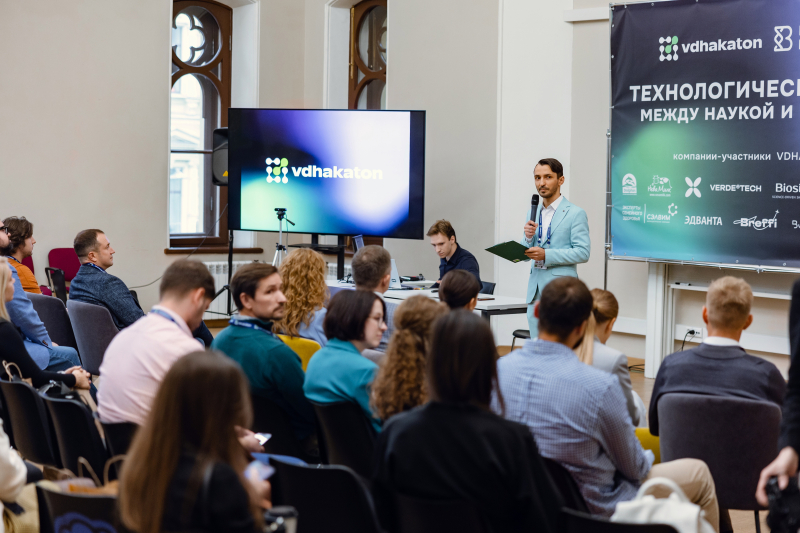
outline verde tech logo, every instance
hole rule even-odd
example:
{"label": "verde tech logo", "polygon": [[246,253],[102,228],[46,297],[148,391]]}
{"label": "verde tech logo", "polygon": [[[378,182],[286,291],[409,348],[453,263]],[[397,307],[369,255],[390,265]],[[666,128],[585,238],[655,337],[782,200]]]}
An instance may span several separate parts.
{"label": "verde tech logo", "polygon": [[288,158],[266,158],[265,162],[267,166],[266,168],[267,176],[266,181],[269,183],[288,183]]}
{"label": "verde tech logo", "polygon": [[669,61],[678,60],[678,36],[674,36],[670,37],[659,37],[659,49],[660,53],[659,60],[662,61],[666,60]]}

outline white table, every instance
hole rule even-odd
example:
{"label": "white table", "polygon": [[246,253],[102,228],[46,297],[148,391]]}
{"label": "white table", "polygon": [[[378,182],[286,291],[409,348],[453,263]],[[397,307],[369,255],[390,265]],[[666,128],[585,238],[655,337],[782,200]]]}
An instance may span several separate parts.
{"label": "white table", "polygon": [[[527,302],[522,298],[493,295],[483,294],[479,294],[476,310],[480,311],[482,317],[488,320],[493,316],[515,314],[523,314],[527,313]],[[403,300],[415,295],[421,295],[438,300],[438,293],[433,290],[388,290],[383,296],[388,299]],[[326,282],[331,291],[331,295],[340,290],[347,289],[352,290],[356,287],[352,284],[341,283],[335,280],[329,280]]]}

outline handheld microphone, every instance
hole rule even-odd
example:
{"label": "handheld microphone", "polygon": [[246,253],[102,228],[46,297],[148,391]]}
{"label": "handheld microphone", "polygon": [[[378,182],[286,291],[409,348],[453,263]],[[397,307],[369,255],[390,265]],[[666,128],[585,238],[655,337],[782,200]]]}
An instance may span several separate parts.
{"label": "handheld microphone", "polygon": [[540,198],[538,194],[534,194],[532,195],[531,204],[531,211],[530,220],[534,222],[536,221],[536,213],[538,206]]}

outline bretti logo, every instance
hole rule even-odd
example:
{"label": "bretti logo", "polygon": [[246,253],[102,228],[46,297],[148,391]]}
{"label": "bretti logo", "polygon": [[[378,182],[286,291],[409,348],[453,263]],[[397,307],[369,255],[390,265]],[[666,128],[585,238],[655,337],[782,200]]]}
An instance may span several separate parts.
{"label": "bretti logo", "polygon": [[315,165],[310,165],[303,167],[290,167],[287,158],[267,158],[265,161],[267,165],[266,169],[267,175],[266,181],[269,183],[289,183],[288,175],[291,171],[292,176],[297,177],[317,177],[321,178],[360,179],[366,180],[375,179],[383,180],[383,172],[379,169],[363,169],[358,167],[350,168],[343,168],[335,166],[331,167],[319,167]]}
{"label": "bretti logo", "polygon": [[[658,60],[676,61],[678,58],[678,48],[684,54],[692,53],[715,52],[760,49],[763,47],[762,39],[744,39],[740,38],[732,39],[718,39],[715,41],[709,41],[699,40],[692,42],[678,44],[679,39],[676,35],[672,37],[659,37],[659,50],[661,53]],[[778,31],[776,27],[776,44],[778,41]],[[792,44],[788,44],[789,48],[784,49],[789,50]],[[789,37],[791,34],[791,29],[789,29]],[[777,44],[775,50],[779,51]]]}
{"label": "bretti logo", "polygon": [[749,227],[759,231],[767,229],[776,228],[777,226],[777,215],[780,211],[776,210],[775,215],[770,219],[765,219],[757,220],[757,217],[745,218],[738,219],[734,221],[734,224],[743,227]]}
{"label": "bretti logo", "polygon": [[667,197],[671,196],[672,187],[669,179],[655,175],[653,178],[652,182],[648,187],[648,192],[651,197]]}
{"label": "bretti logo", "polygon": [[624,195],[637,195],[637,183],[636,179],[634,175],[630,173],[625,175],[622,179],[622,190]]}

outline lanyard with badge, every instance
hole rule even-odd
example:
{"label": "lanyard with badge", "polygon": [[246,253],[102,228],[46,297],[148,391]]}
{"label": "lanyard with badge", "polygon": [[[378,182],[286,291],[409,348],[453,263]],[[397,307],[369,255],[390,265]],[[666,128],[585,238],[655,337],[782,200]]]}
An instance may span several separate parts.
{"label": "lanyard with badge", "polygon": [[255,323],[250,321],[235,318],[231,318],[228,323],[233,326],[246,328],[264,332],[273,337],[276,338],[278,337],[271,331],[267,329],[262,327]]}
{"label": "lanyard with badge", "polygon": [[[539,213],[538,232],[538,236],[537,240],[540,247],[549,246],[551,238],[552,220],[547,229],[546,241],[542,244],[543,229],[542,231],[543,221],[543,214],[544,208],[542,208]],[[544,260],[538,260],[534,262],[534,268],[544,270],[547,268]]]}
{"label": "lanyard with badge", "polygon": [[[182,329],[180,325],[170,314],[159,309],[152,309],[150,314],[155,314],[165,318],[175,324]],[[198,339],[199,338],[194,338],[194,340],[197,340],[205,349],[205,345],[202,340]]]}
{"label": "lanyard with badge", "polygon": [[87,265],[88,265],[104,273],[106,273],[106,271],[102,268],[95,264],[90,262],[88,262],[84,264]]}

